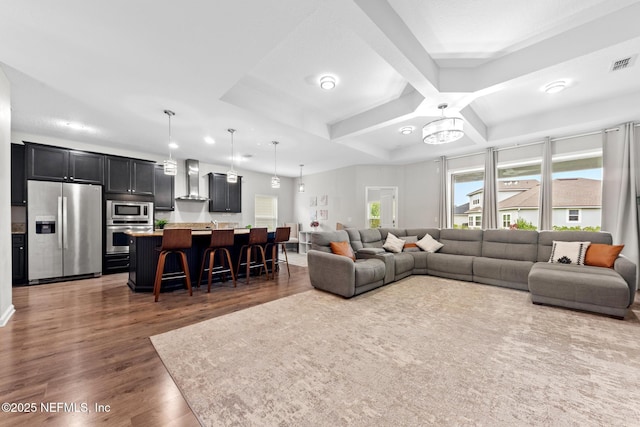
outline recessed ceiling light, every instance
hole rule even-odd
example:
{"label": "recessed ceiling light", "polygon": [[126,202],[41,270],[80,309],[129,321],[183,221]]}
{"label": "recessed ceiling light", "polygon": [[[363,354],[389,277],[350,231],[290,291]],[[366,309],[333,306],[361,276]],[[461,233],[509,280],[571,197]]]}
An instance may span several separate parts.
{"label": "recessed ceiling light", "polygon": [[335,77],[328,75],[326,75],[321,77],[319,81],[320,87],[324,90],[330,90],[334,89],[336,85],[336,81]]}
{"label": "recessed ceiling light", "polygon": [[399,132],[404,135],[406,135],[410,134],[414,131],[414,127],[412,126],[404,126],[399,129]]}
{"label": "recessed ceiling light", "polygon": [[170,149],[176,149],[180,146],[174,142],[170,142],[168,145]]}
{"label": "recessed ceiling light", "polygon": [[567,81],[563,80],[558,80],[545,85],[542,89],[543,91],[548,94],[552,94],[557,93],[563,90],[567,87]]}
{"label": "recessed ceiling light", "polygon": [[208,144],[215,144],[215,139],[209,136],[206,136],[204,139],[204,141]]}

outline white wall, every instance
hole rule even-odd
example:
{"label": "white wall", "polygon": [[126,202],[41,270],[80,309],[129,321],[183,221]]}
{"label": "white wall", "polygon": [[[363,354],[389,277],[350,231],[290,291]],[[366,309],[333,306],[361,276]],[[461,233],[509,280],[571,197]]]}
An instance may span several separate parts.
{"label": "white wall", "polygon": [[[387,186],[398,187],[398,228],[425,227],[435,227],[438,223],[438,210],[439,186],[438,171],[439,163],[431,161],[402,166],[384,166],[376,165],[347,167],[328,172],[304,176],[305,193],[297,193],[298,179],[292,181],[295,201],[293,222],[299,222],[302,226],[301,230],[310,230],[310,210],[318,211],[325,208],[328,212],[328,220],[319,220],[321,230],[334,230],[337,222],[360,228],[366,228],[366,186]],[[310,207],[310,198],[319,198],[323,195],[327,195],[327,206]]]}
{"label": "white wall", "polygon": [[11,186],[10,177],[11,166],[10,162],[11,122],[10,85],[2,69],[0,67],[0,219],[0,244],[1,252],[4,256],[0,257],[0,326],[5,326],[8,321],[15,311],[12,301],[12,276],[11,249],[11,209],[10,190]]}
{"label": "white wall", "polygon": [[[238,214],[212,213],[208,212],[208,202],[176,201],[174,212],[158,212],[156,217],[167,219],[171,222],[209,222],[215,220],[222,222],[237,222],[241,227],[254,222],[254,194],[278,195],[278,223],[291,222],[293,209],[293,187],[297,181],[292,178],[281,177],[281,188],[276,190],[270,187],[271,174],[266,174],[247,171],[237,168],[238,174],[242,176],[242,213]],[[21,143],[25,141],[95,152],[144,159],[161,163],[164,158],[138,151],[117,149],[74,141],[29,134],[14,132],[12,136],[13,143]],[[200,194],[205,196],[209,195],[207,174],[211,172],[226,173],[229,165],[215,165],[200,162]],[[178,173],[175,180],[175,197],[183,196],[187,193],[184,166],[184,159],[177,157]]]}

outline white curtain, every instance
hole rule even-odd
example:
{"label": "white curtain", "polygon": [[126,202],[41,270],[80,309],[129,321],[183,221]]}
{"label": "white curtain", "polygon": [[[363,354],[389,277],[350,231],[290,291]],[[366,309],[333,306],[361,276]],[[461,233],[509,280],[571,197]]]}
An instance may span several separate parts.
{"label": "white curtain", "polygon": [[638,205],[637,200],[640,184],[638,151],[635,139],[633,123],[627,123],[620,127],[618,132],[604,132],[603,141],[603,175],[602,198],[602,230],[611,232],[614,244],[624,244],[625,246],[622,253],[639,266],[639,249],[640,235],[638,221]]}
{"label": "white curtain", "polygon": [[494,229],[498,228],[498,221],[497,182],[496,177],[497,151],[493,148],[488,148],[486,152],[485,159],[484,184],[483,197],[482,224],[482,229]]}
{"label": "white curtain", "polygon": [[439,224],[439,228],[448,228],[448,215],[447,213],[448,209],[447,172],[447,160],[445,156],[440,156],[440,169],[439,173],[440,181],[440,194],[438,210]]}
{"label": "white curtain", "polygon": [[553,212],[552,199],[552,154],[551,141],[549,137],[547,137],[543,145],[541,172],[541,179],[539,197],[539,230],[553,230],[552,217]]}

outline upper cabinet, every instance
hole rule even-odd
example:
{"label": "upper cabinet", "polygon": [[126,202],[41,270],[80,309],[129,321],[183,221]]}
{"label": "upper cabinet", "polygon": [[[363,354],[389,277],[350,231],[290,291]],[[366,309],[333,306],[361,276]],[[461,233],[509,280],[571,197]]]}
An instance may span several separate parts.
{"label": "upper cabinet", "polygon": [[113,156],[106,156],[106,184],[105,193],[116,193],[142,195],[154,195],[155,189],[155,176],[154,172],[155,168],[155,163],[147,161]]}
{"label": "upper cabinet", "polygon": [[241,213],[241,187],[242,177],[238,175],[238,179],[236,183],[227,183],[227,174],[213,173],[209,173],[209,211],[214,212]]}
{"label": "upper cabinet", "polygon": [[27,179],[53,181],[84,183],[102,185],[104,182],[104,155],[73,150],[55,147],[30,144],[26,144],[26,165]]}
{"label": "upper cabinet", "polygon": [[26,205],[25,165],[25,146],[18,144],[11,144],[11,205],[22,206]]}
{"label": "upper cabinet", "polygon": [[158,211],[173,211],[175,208],[175,198],[174,187],[175,177],[172,175],[168,175],[164,174],[164,167],[161,165],[155,165],[155,185],[154,208]]}

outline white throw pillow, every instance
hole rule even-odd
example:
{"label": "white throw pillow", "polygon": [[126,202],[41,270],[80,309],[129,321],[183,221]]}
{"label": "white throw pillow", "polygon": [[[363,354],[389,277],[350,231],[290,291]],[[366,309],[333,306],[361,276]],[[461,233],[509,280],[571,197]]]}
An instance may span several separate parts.
{"label": "white throw pillow", "polygon": [[405,241],[397,237],[391,233],[388,233],[386,240],[383,246],[384,249],[394,253],[398,253],[402,252],[405,242]]}
{"label": "white throw pillow", "polygon": [[588,248],[591,242],[575,242],[553,241],[553,244],[549,263],[584,265],[585,255]]}
{"label": "white throw pillow", "polygon": [[428,234],[427,234],[416,243],[419,248],[427,252],[436,252],[445,245],[436,240]]}

